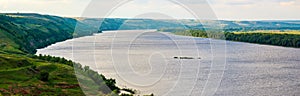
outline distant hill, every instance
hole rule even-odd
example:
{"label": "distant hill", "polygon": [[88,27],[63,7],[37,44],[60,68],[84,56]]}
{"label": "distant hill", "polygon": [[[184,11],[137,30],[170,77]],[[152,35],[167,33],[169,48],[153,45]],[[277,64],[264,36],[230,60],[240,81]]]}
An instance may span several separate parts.
{"label": "distant hill", "polygon": [[145,29],[205,29],[203,28],[210,29],[221,29],[225,31],[243,31],[264,30],[300,30],[300,20],[285,20],[253,21],[236,21],[214,20],[202,20],[200,21],[192,19],[171,20],[165,19],[135,19],[115,18],[82,18],[77,20],[88,24],[100,26],[101,25],[98,23],[102,23],[100,28],[99,26],[99,30],[103,31],[108,30],[124,30]]}

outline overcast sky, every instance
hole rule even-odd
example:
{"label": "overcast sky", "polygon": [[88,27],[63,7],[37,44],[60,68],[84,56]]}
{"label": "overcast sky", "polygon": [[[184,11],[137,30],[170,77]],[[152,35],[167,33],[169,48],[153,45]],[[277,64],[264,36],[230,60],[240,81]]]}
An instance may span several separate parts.
{"label": "overcast sky", "polygon": [[[216,18],[214,19],[227,20],[275,20],[281,19],[288,20],[294,19],[300,20],[300,0],[207,0],[207,2],[204,0],[177,0],[180,2],[171,2],[167,0],[115,0],[112,5],[112,0],[97,0],[91,4],[92,0],[0,0],[0,13],[9,12],[16,12],[37,13],[55,15],[69,17],[104,17],[103,14],[106,14],[105,17],[123,17],[127,18],[138,17],[142,18],[145,17],[152,17],[151,12],[156,13],[174,18],[197,18],[193,12],[193,10],[198,9],[204,13],[202,14],[196,12],[200,18],[204,14],[208,11],[215,14]],[[109,11],[104,11],[107,7],[114,9]],[[100,13],[103,15],[91,14],[86,14],[90,12],[91,13]],[[189,8],[193,8],[192,12]],[[214,11],[208,10],[210,9]]]}

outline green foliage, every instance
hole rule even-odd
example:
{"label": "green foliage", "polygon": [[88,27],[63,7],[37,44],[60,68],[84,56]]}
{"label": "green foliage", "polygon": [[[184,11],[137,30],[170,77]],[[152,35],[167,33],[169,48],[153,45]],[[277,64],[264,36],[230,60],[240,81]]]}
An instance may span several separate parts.
{"label": "green foliage", "polygon": [[122,90],[128,92],[132,94],[135,94],[136,92],[137,91],[132,89],[126,88],[124,88],[120,90]]}
{"label": "green foliage", "polygon": [[63,57],[57,57],[48,55],[44,55],[40,54],[38,56],[34,55],[30,57],[34,58],[47,61],[49,62],[58,63],[65,64],[70,66],[74,66],[73,65],[74,62],[70,60],[68,60]]}
{"label": "green foliage", "polygon": [[28,60],[19,58],[12,58],[4,56],[1,56],[0,54],[0,70],[7,70],[13,68],[17,68],[24,67],[32,65]]}
{"label": "green foliage", "polygon": [[264,33],[241,33],[237,34],[233,33],[226,33],[226,39],[229,40],[244,42],[254,43],[263,44],[273,45],[289,47],[295,47],[299,48],[300,46],[300,35],[294,34],[282,34]]}
{"label": "green foliage", "polygon": [[175,32],[175,34],[182,35],[192,36],[196,37],[211,38],[228,40],[235,41],[245,42],[263,44],[272,45],[290,47],[294,47],[299,48],[300,46],[300,36],[299,34],[300,32],[297,32],[293,31],[289,33],[287,32],[246,32],[216,32],[200,30],[185,30],[187,31],[179,32]]}
{"label": "green foliage", "polygon": [[[7,53],[0,53],[0,57],[5,59],[6,63],[2,63],[0,67],[6,67],[6,69],[1,69],[0,72],[0,92],[4,95],[84,95],[82,91],[81,91],[76,77],[74,73],[73,67],[63,64],[56,63],[56,64],[51,63],[46,61],[29,57],[26,55],[15,54]],[[15,62],[21,62],[20,65]]]}
{"label": "green foliage", "polygon": [[[82,67],[80,64],[74,63],[75,70],[78,75],[87,77],[85,78],[79,79],[79,82],[86,82],[86,80],[89,80],[93,82],[94,83],[82,83],[82,86],[96,87],[96,91],[100,91],[105,94],[114,93],[118,94],[120,92],[120,88],[119,88],[115,85],[116,83],[117,82],[113,79],[108,79],[104,77],[105,76],[101,74],[97,74],[99,73],[90,69],[89,68],[88,66]],[[98,92],[93,92],[96,93]]]}
{"label": "green foliage", "polygon": [[20,52],[31,53],[35,53],[37,48],[42,48],[54,43],[75,37],[90,35],[94,33],[102,32],[104,30],[113,30],[148,29],[160,29],[165,31],[184,30],[188,29],[191,31],[187,33],[194,35],[195,36],[216,36],[214,35],[206,34],[202,32],[195,32],[195,30],[203,30],[204,28],[209,30],[216,29],[223,29],[227,32],[238,31],[261,30],[283,30],[287,29],[294,30],[299,30],[300,26],[299,21],[234,21],[213,21],[215,20],[201,22],[196,20],[189,19],[181,20],[167,20],[161,19],[157,20],[149,19],[127,19],[115,18],[95,19],[91,18],[79,19],[66,18],[55,16],[35,14],[33,13],[2,13],[0,16],[0,49],[7,51]]}
{"label": "green foliage", "polygon": [[202,30],[188,30],[187,32],[191,35],[197,37],[203,37],[207,38],[208,36],[206,31]]}
{"label": "green foliage", "polygon": [[220,32],[217,32],[213,30],[185,30],[183,31],[174,31],[174,33],[178,35],[191,36],[197,37],[210,38],[220,39],[224,39],[224,33]]}
{"label": "green foliage", "polygon": [[[79,77],[83,77],[85,81],[81,79],[78,81],[85,82],[87,82],[91,84],[96,87],[96,88],[99,93],[95,93],[93,94],[107,95],[109,96],[119,94],[120,90],[116,85],[116,81],[113,79],[108,79],[103,76],[97,72],[92,70],[88,67],[84,67],[76,62],[74,65],[76,70],[72,67],[74,62],[63,59],[62,58],[45,55],[33,56],[35,55],[24,55],[5,53],[1,53],[0,56],[7,63],[1,63],[1,67],[6,67],[0,70],[0,93],[7,95],[14,95],[12,94],[24,95],[28,94],[33,95],[73,95],[71,96],[78,95],[84,95],[84,94],[81,88],[86,88],[84,87],[80,87],[76,76],[74,72],[75,71],[80,73]],[[72,66],[68,64],[62,62],[67,62],[72,63]],[[21,62],[22,66],[18,64],[14,62]],[[81,84],[84,86],[91,86],[89,85]],[[57,60],[59,62],[53,62]]]}
{"label": "green foliage", "polygon": [[39,79],[42,81],[48,81],[49,79],[49,73],[47,72],[41,72],[39,76]]}
{"label": "green foliage", "polygon": [[[41,48],[53,43],[71,38],[72,38],[73,27],[72,29],[72,27],[68,25],[63,25],[66,23],[76,22],[69,19],[68,19],[56,17],[55,18],[50,16],[34,14],[6,14],[4,15],[0,15],[1,20],[0,23],[0,30],[5,33],[8,38],[13,41],[17,44],[20,45],[18,49],[29,53],[35,53],[37,48]],[[22,18],[20,17],[13,17],[16,16],[23,16]],[[65,32],[60,32],[63,31]]]}
{"label": "green foliage", "polygon": [[[74,19],[70,18],[66,18],[55,16],[44,15],[29,13],[21,13],[23,14],[15,13],[3,13],[1,14],[0,15],[0,37],[6,37],[4,38],[0,38],[0,41],[4,41],[0,43],[0,48],[2,47],[6,47],[12,46],[12,47],[27,53],[35,53],[37,49],[42,48],[54,43],[68,39],[73,38],[73,36],[77,37],[81,36],[90,35],[98,31],[94,31],[88,30],[93,27],[82,23]],[[76,32],[78,33],[74,34],[75,27],[77,27]]]}

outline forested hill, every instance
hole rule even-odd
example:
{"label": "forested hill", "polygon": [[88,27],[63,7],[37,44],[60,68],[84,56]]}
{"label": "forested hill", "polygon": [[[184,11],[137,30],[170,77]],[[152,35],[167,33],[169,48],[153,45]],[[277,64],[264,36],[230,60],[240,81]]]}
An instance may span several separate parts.
{"label": "forested hill", "polygon": [[[42,48],[56,42],[62,41],[68,39],[73,38],[73,36],[84,35],[89,35],[95,32],[92,27],[77,21],[77,20],[70,18],[65,18],[56,16],[44,15],[29,13],[8,13],[6,14],[0,14],[0,48],[3,50],[10,50],[10,52],[12,48],[16,48],[18,50],[28,53],[35,53],[37,48]],[[83,26],[79,29],[77,34],[74,34],[74,28],[77,26]]]}

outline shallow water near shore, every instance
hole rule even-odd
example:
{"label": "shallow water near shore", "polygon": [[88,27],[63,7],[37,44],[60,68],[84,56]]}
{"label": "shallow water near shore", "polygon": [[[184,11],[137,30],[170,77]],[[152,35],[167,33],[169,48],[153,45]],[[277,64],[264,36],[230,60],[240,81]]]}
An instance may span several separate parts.
{"label": "shallow water near shore", "polygon": [[[205,38],[198,38],[183,36],[177,36],[169,33],[161,32],[155,32],[143,30],[129,30],[125,31],[116,31],[106,32],[92,36],[77,38],[54,44],[43,49],[39,49],[37,54],[46,54],[55,56],[64,57],[88,66],[109,78],[113,78],[117,80],[117,85],[122,88],[128,88],[137,89],[139,94],[148,94],[153,93],[156,95],[170,95],[172,96],[193,95],[197,96],[202,95],[278,95],[295,95],[300,94],[300,49],[274,46],[254,44],[209,39]],[[184,57],[190,59],[179,58],[177,57]]]}

